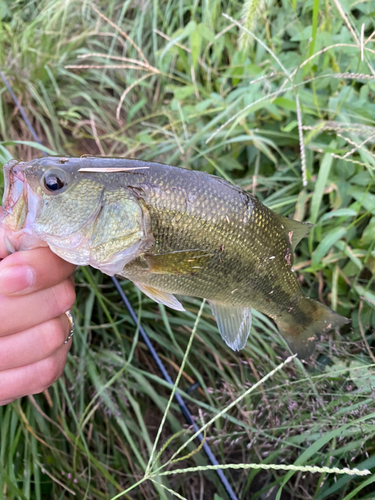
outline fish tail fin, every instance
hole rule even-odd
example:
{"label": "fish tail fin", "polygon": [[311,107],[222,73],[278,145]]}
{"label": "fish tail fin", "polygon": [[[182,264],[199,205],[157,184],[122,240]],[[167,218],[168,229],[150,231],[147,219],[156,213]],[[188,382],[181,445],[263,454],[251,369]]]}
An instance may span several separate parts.
{"label": "fish tail fin", "polygon": [[308,318],[308,322],[299,320],[298,315],[294,316],[290,314],[283,320],[277,323],[280,331],[288,343],[293,352],[297,353],[301,359],[305,359],[309,357],[313,354],[318,335],[324,334],[333,329],[339,328],[345,324],[350,323],[349,319],[340,315],[321,303],[306,297],[302,297],[300,307],[306,314],[305,318]]}

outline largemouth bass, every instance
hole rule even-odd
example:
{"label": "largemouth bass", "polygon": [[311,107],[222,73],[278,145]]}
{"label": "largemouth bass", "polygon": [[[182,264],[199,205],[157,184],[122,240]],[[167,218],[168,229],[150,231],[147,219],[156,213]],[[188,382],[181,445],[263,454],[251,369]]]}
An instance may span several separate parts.
{"label": "largemouth bass", "polygon": [[304,359],[313,353],[316,337],[349,321],[322,304],[306,297],[299,286],[293,271],[293,252],[296,245],[312,226],[291,220],[272,211],[253,196],[216,176],[161,164],[134,160],[89,157],[75,158],[44,157],[30,162],[11,161],[4,167],[5,185],[2,223],[5,227],[7,248],[10,252],[47,245],[61,258],[78,265],[90,265],[109,275],[118,275],[129,279],[143,292],[157,302],[178,310],[184,310],[174,294],[200,297],[208,300],[222,337],[233,350],[241,350],[245,345],[251,328],[251,308],[255,308],[273,319],[292,350]]}

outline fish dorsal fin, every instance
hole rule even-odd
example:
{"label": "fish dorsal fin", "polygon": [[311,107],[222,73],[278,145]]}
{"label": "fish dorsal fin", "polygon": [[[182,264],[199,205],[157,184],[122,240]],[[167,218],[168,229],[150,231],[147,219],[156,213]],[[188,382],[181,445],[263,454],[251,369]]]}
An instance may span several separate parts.
{"label": "fish dorsal fin", "polygon": [[278,217],[281,224],[287,235],[292,246],[293,251],[302,238],[306,237],[310,231],[314,224],[309,223],[305,223],[301,222],[279,215]]}
{"label": "fish dorsal fin", "polygon": [[250,306],[246,308],[239,306],[235,306],[209,301],[212,312],[217,322],[219,331],[223,339],[229,347],[236,351],[242,350],[245,346],[250,332],[252,318]]}
{"label": "fish dorsal fin", "polygon": [[156,302],[163,304],[171,308],[179,311],[183,311],[185,310],[181,303],[176,299],[174,295],[157,289],[148,285],[138,283],[134,282],[135,285],[145,294]]}

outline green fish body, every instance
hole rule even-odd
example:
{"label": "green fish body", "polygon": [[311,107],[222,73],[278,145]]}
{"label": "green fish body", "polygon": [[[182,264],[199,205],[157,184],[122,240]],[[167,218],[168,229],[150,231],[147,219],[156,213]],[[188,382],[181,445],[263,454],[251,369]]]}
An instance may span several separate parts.
{"label": "green fish body", "polygon": [[[299,286],[293,271],[293,252],[296,245],[312,226],[288,219],[272,211],[253,196],[216,176],[161,164],[132,160],[101,158],[62,158],[49,157],[22,163],[11,162],[4,168],[6,184],[3,203],[5,210],[3,223],[7,229],[7,241],[11,250],[31,247],[47,243],[55,253],[75,264],[92,265],[111,275],[116,274],[130,279],[145,293],[156,301],[178,310],[184,310],[174,294],[206,298],[210,304],[222,337],[231,348],[238,350],[245,346],[251,328],[251,307],[273,318],[293,351],[305,358],[313,353],[316,336],[348,321],[320,303],[306,297]],[[22,197],[20,182],[27,186]]]}

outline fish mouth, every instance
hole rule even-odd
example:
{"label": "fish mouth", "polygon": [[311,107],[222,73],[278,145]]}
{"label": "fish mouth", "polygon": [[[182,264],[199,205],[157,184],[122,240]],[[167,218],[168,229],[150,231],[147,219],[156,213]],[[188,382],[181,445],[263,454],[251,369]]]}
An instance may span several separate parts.
{"label": "fish mouth", "polygon": [[31,188],[27,180],[25,170],[28,164],[15,160],[11,160],[3,167],[4,179],[3,215],[0,218],[0,224],[5,230],[4,240],[9,253],[22,249],[30,248],[34,241],[31,237],[33,233],[33,224],[36,220],[39,204],[38,196]]}
{"label": "fish mouth", "polygon": [[4,185],[3,208],[3,215],[2,222],[4,222],[7,227],[13,231],[18,231],[22,229],[26,220],[27,210],[27,184],[25,181],[25,176],[22,168],[17,167],[19,162],[12,160],[4,166]]}

